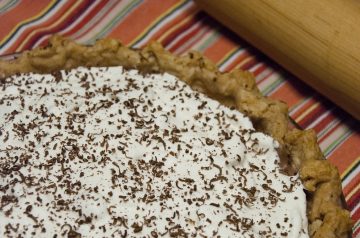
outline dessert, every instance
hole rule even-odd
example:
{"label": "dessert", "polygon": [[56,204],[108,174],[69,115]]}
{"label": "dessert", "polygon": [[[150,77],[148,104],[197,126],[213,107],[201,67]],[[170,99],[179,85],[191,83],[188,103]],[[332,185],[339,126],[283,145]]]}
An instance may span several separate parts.
{"label": "dessert", "polygon": [[[71,236],[148,236],[293,237],[345,237],[351,226],[348,212],[340,206],[341,187],[338,172],[327,161],[323,160],[313,132],[289,129],[286,104],[263,97],[257,89],[251,74],[239,71],[220,74],[212,64],[197,53],[191,53],[182,57],[174,57],[155,43],[142,50],[130,50],[113,40],[104,40],[91,47],[85,47],[61,38],[54,38],[48,48],[31,51],[13,62],[0,62],[0,72],[3,76],[0,109],[5,114],[1,119],[1,190],[0,230],[6,236],[47,236],[56,234]],[[79,66],[98,66],[94,68],[75,68]],[[192,90],[185,82],[202,93]],[[120,64],[124,67],[109,67]],[[307,197],[302,189],[307,189]]]}

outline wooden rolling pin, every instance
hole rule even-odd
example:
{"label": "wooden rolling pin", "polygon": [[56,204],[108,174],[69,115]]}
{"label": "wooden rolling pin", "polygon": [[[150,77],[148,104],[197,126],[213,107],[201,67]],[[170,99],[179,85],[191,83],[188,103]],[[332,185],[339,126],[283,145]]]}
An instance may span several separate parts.
{"label": "wooden rolling pin", "polygon": [[355,0],[196,0],[199,6],[273,59],[310,85],[358,119],[360,119],[360,2]]}

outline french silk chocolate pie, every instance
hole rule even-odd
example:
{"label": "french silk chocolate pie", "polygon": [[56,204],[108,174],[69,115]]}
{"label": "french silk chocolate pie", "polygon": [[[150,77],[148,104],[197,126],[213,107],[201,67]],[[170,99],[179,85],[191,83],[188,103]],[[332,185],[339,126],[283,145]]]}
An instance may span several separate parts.
{"label": "french silk chocolate pie", "polygon": [[222,74],[211,62],[195,52],[176,57],[154,42],[141,50],[129,49],[112,39],[104,39],[91,46],[82,46],[61,37],[53,37],[46,48],[39,48],[23,53],[17,60],[0,62],[0,203],[0,232],[3,237],[347,237],[351,224],[349,212],[341,207],[341,184],[337,169],[324,159],[316,142],[316,135],[310,130],[290,129],[286,104],[261,95],[251,74],[238,70]]}

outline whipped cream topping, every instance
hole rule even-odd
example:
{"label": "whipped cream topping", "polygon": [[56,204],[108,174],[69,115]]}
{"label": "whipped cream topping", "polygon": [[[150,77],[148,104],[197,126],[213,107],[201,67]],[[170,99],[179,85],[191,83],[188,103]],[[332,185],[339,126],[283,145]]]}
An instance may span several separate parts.
{"label": "whipped cream topping", "polygon": [[194,91],[187,85],[169,74],[153,74],[144,76],[135,70],[125,70],[121,67],[104,68],[80,68],[69,71],[61,71],[51,75],[21,74],[1,80],[0,101],[0,232],[1,236],[50,237],[54,236],[83,237],[132,237],[136,236],[165,237],[307,237],[306,198],[298,176],[288,176],[280,173],[279,158],[276,151],[278,144],[273,138],[254,130],[251,121],[238,111],[224,106],[202,94]]}

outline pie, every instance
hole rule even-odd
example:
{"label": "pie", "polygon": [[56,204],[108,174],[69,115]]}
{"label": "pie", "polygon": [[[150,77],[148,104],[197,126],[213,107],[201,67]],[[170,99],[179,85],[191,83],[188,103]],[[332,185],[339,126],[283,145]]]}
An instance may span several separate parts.
{"label": "pie", "polygon": [[352,224],[349,213],[341,204],[341,182],[337,169],[324,159],[312,130],[292,129],[289,125],[288,111],[286,103],[262,96],[251,73],[236,70],[226,73],[220,73],[214,64],[197,52],[191,52],[183,56],[174,56],[154,42],[143,49],[130,49],[113,39],[100,40],[94,46],[83,46],[59,36],[54,36],[47,47],[34,49],[24,53],[14,61],[0,61],[0,109],[1,113],[0,124],[0,233],[6,237],[52,236],[85,237],[131,237],[136,236],[163,237],[348,237]]}

